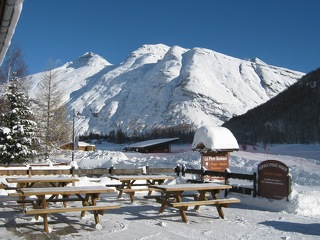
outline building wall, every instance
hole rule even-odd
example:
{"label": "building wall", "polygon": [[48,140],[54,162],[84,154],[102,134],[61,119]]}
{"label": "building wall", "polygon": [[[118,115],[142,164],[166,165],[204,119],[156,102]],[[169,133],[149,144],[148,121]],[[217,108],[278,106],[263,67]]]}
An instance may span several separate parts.
{"label": "building wall", "polygon": [[150,153],[169,153],[170,151],[170,144],[162,144],[164,145],[153,146],[149,146],[151,147],[147,148],[147,152]]}
{"label": "building wall", "polygon": [[[76,150],[89,151],[95,151],[95,146],[93,145],[88,145],[84,146],[78,146],[78,149]],[[73,145],[72,143],[69,143],[65,144],[59,147],[63,150],[73,150]]]}
{"label": "building wall", "polygon": [[65,150],[73,150],[73,144],[71,143],[67,143],[65,144],[61,146],[60,145],[60,149]]}
{"label": "building wall", "polygon": [[87,151],[95,151],[95,146],[93,145],[88,145],[86,146],[78,146],[78,150]]}

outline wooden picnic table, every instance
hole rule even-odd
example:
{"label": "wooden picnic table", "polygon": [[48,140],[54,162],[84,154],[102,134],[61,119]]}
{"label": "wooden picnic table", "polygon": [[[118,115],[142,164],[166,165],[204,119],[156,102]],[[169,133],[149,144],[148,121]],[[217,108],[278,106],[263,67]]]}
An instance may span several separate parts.
{"label": "wooden picnic table", "polygon": [[9,177],[5,180],[9,183],[16,183],[18,188],[29,188],[34,186],[35,184],[40,183],[49,183],[51,186],[56,187],[61,187],[65,186],[70,183],[74,183],[78,181],[79,181],[79,179],[74,177],[66,177],[48,176],[41,176],[37,177]]}
{"label": "wooden picnic table", "polygon": [[[81,217],[84,217],[86,211],[94,211],[95,224],[99,224],[99,219],[98,214],[103,214],[104,210],[118,208],[120,207],[120,205],[108,204],[100,205],[100,206],[96,204],[100,197],[100,194],[114,192],[114,189],[103,186],[69,186],[65,187],[33,188],[21,188],[17,191],[22,194],[22,196],[26,197],[35,196],[38,198],[34,201],[32,203],[33,208],[23,210],[27,214],[31,214],[36,215],[37,219],[39,215],[43,217],[44,225],[44,231],[48,233],[48,222],[47,215],[53,213],[61,213],[66,212],[81,211]],[[52,202],[66,202],[69,201],[82,201],[82,207],[57,207],[54,205],[47,203]],[[74,198],[70,198],[70,194],[76,197]],[[57,198],[58,196],[62,196],[62,198]]]}
{"label": "wooden picnic table", "polygon": [[[107,186],[114,186],[119,191],[118,198],[121,198],[123,193],[126,193],[130,195],[130,198],[131,202],[134,202],[134,195],[136,191],[148,191],[148,195],[149,197],[152,193],[153,189],[147,187],[151,185],[157,185],[155,186],[161,185],[167,180],[173,180],[174,178],[173,176],[163,175],[113,175],[115,176],[110,176],[111,179],[117,180],[121,182],[121,185],[107,184]],[[135,186],[141,186],[145,188],[135,188]],[[136,183],[138,181],[141,183]],[[143,183],[140,182],[143,181]]]}
{"label": "wooden picnic table", "polygon": [[[199,210],[201,205],[215,205],[217,209],[218,213],[221,218],[224,218],[224,214],[222,208],[223,207],[227,206],[227,204],[232,203],[240,202],[240,200],[235,198],[223,199],[218,199],[218,193],[222,190],[229,189],[233,186],[214,183],[199,183],[197,184],[185,184],[163,185],[150,185],[149,187],[154,189],[158,189],[163,192],[163,196],[156,198],[157,202],[161,204],[160,208],[159,213],[163,213],[167,206],[173,207],[179,209],[180,214],[183,221],[187,222],[186,212],[190,206],[194,206],[194,210]],[[194,201],[186,201],[182,194],[187,191],[195,191],[199,193],[198,197],[195,198]],[[212,199],[213,200],[209,200],[205,193],[211,193]]]}
{"label": "wooden picnic table", "polygon": [[[79,179],[74,177],[62,176],[64,177],[52,176],[38,176],[34,177],[9,177],[5,180],[9,183],[17,183],[16,187],[10,187],[6,188],[9,190],[11,189],[16,190],[20,188],[30,188],[41,185],[41,184],[46,183],[53,187],[64,187],[71,183],[74,185],[74,183],[79,181]],[[25,208],[25,204],[29,201],[25,201],[25,196],[24,196],[19,192],[15,192],[17,193],[11,193],[8,195],[13,196],[18,196],[19,198],[18,203],[22,203],[22,207]],[[66,202],[64,202],[64,206],[66,207]]]}

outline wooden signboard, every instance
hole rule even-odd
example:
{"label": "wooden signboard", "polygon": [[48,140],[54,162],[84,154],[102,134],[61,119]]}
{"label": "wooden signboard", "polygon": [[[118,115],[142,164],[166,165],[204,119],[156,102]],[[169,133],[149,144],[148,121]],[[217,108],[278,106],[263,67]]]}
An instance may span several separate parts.
{"label": "wooden signboard", "polygon": [[288,179],[289,169],[285,164],[279,161],[275,160],[266,160],[268,161],[261,162],[258,166],[258,195],[262,197],[270,198],[275,199],[281,199],[285,197],[288,197],[289,193],[289,183]]}
{"label": "wooden signboard", "polygon": [[[201,158],[202,168],[203,166],[206,170],[213,171],[224,172],[229,166],[229,152],[219,152],[217,153],[213,152],[211,153],[207,153],[202,155]],[[210,181],[215,180],[223,180],[225,179],[220,177],[206,176],[204,180]]]}

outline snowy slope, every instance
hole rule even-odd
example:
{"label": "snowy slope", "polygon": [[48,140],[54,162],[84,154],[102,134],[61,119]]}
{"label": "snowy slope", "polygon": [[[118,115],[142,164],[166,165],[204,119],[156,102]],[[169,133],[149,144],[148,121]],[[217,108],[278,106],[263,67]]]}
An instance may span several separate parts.
{"label": "snowy slope", "polygon": [[[8,191],[0,190],[1,239],[80,239],[92,239],[93,234],[96,238],[105,239],[126,239],[171,240],[182,239],[193,240],[197,239],[206,240],[218,239],[223,240],[237,240],[242,239],[255,240],[259,239],[272,240],[276,239],[291,240],[309,239],[318,240],[320,235],[320,182],[319,145],[281,145],[263,146],[249,146],[246,151],[232,152],[230,159],[230,170],[235,173],[248,173],[257,172],[257,167],[259,163],[266,160],[275,159],[283,162],[290,168],[293,184],[289,200],[274,200],[261,197],[254,198],[248,195],[232,193],[228,197],[238,197],[242,203],[232,204],[227,208],[223,208],[225,219],[219,219],[215,206],[201,206],[200,211],[195,211],[191,208],[187,211],[188,223],[183,223],[177,209],[167,208],[164,213],[159,214],[160,204],[153,199],[145,200],[146,192],[136,192],[135,197],[136,201],[131,203],[128,194],[119,199],[116,192],[101,195],[101,204],[110,203],[116,203],[121,205],[120,209],[107,211],[103,216],[99,216],[100,224],[94,225],[94,215],[88,211],[85,217],[80,219],[78,212],[49,215],[49,226],[51,231],[48,235],[43,232],[43,225],[42,218],[35,220],[33,216],[25,215],[16,201],[17,197],[7,197]],[[117,151],[124,146],[104,142],[96,145],[98,150],[93,152],[81,151],[75,151],[75,161],[80,168],[114,167],[120,169],[145,168],[148,164],[151,168],[172,167],[184,165],[188,168],[200,169],[201,163],[200,152],[191,151],[191,145],[173,145],[174,153],[160,154],[147,154],[124,152]],[[79,176],[80,181],[75,184],[79,186],[98,185],[104,186],[109,183],[119,183],[104,175],[91,179],[85,176]],[[187,173],[185,177],[180,176],[164,184],[185,183],[187,179],[197,177]],[[57,154],[57,159],[71,162],[71,151],[64,151],[65,154]],[[245,182],[237,183],[234,178],[230,183],[252,186],[252,182]],[[69,202],[68,206],[79,206],[82,202]],[[1,176],[0,181],[6,183],[5,176]],[[223,191],[219,197],[223,199]]]}
{"label": "snowy slope", "polygon": [[[84,117],[77,119],[76,128],[79,135],[87,132],[108,133],[113,130],[121,129],[128,134],[144,132],[154,127],[190,124],[197,128],[203,125],[214,125],[218,126],[235,115],[243,114],[248,110],[268,100],[282,91],[302,77],[303,73],[268,65],[259,59],[249,60],[243,60],[235,58],[203,48],[186,49],[178,46],[171,47],[161,44],[155,45],[145,45],[133,52],[120,65],[112,65],[96,54],[87,53],[74,62],[67,63],[55,70],[65,95],[64,100],[70,103],[70,112],[73,108]],[[37,82],[41,79],[42,73],[28,76],[33,87],[31,97],[36,89]]]}

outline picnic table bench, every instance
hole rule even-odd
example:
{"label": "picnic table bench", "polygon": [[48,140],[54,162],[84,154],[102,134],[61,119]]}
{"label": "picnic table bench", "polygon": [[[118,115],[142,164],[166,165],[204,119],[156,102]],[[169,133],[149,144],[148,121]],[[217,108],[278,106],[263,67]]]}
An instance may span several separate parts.
{"label": "picnic table bench", "polygon": [[[105,210],[112,209],[120,208],[120,204],[115,204],[103,203],[98,205],[97,202],[100,198],[100,194],[114,192],[114,189],[109,188],[102,186],[75,186],[71,187],[28,188],[24,188],[18,189],[18,193],[24,197],[24,200],[29,200],[33,208],[28,208],[24,209],[24,214],[30,214],[35,215],[37,220],[40,215],[43,219],[44,231],[48,233],[49,231],[47,214],[60,213],[70,212],[74,212],[81,211],[81,217],[84,217],[86,211],[93,211],[94,215],[95,223],[98,224],[99,222],[99,215],[103,214]],[[72,206],[64,207],[56,207],[56,205],[51,205],[47,203],[54,202],[61,202],[65,203],[67,201],[81,201],[83,206],[70,207]],[[35,196],[38,198],[36,200],[26,199],[31,196]],[[70,199],[69,196],[74,194],[75,198]],[[58,198],[58,196],[62,196],[62,198]]]}
{"label": "picnic table bench", "polygon": [[[186,212],[190,206],[193,206],[195,210],[199,210],[200,206],[205,205],[215,205],[219,215],[223,220],[224,214],[222,207],[227,207],[231,203],[237,203],[241,201],[236,198],[218,199],[218,193],[222,190],[231,188],[233,186],[213,183],[200,183],[196,184],[185,184],[163,185],[152,185],[148,187],[159,189],[164,194],[158,198],[156,198],[157,202],[161,204],[160,208],[159,213],[163,213],[167,206],[179,209],[180,215],[183,221],[185,222],[189,221],[187,219]],[[187,191],[196,191],[199,193],[198,197],[194,198],[194,201],[183,201],[183,193]],[[213,199],[209,200],[205,193],[209,192]]]}
{"label": "picnic table bench", "polygon": [[174,178],[173,176],[163,175],[113,175],[115,176],[110,176],[111,179],[119,181],[121,183],[113,184],[107,184],[106,186],[110,187],[113,186],[119,191],[118,198],[122,197],[123,193],[126,193],[130,195],[130,198],[131,202],[134,202],[134,196],[135,192],[142,191],[148,191],[148,196],[152,195],[152,191],[158,191],[158,189],[148,187],[151,185],[157,185],[155,186],[161,185],[167,180],[173,180]]}

